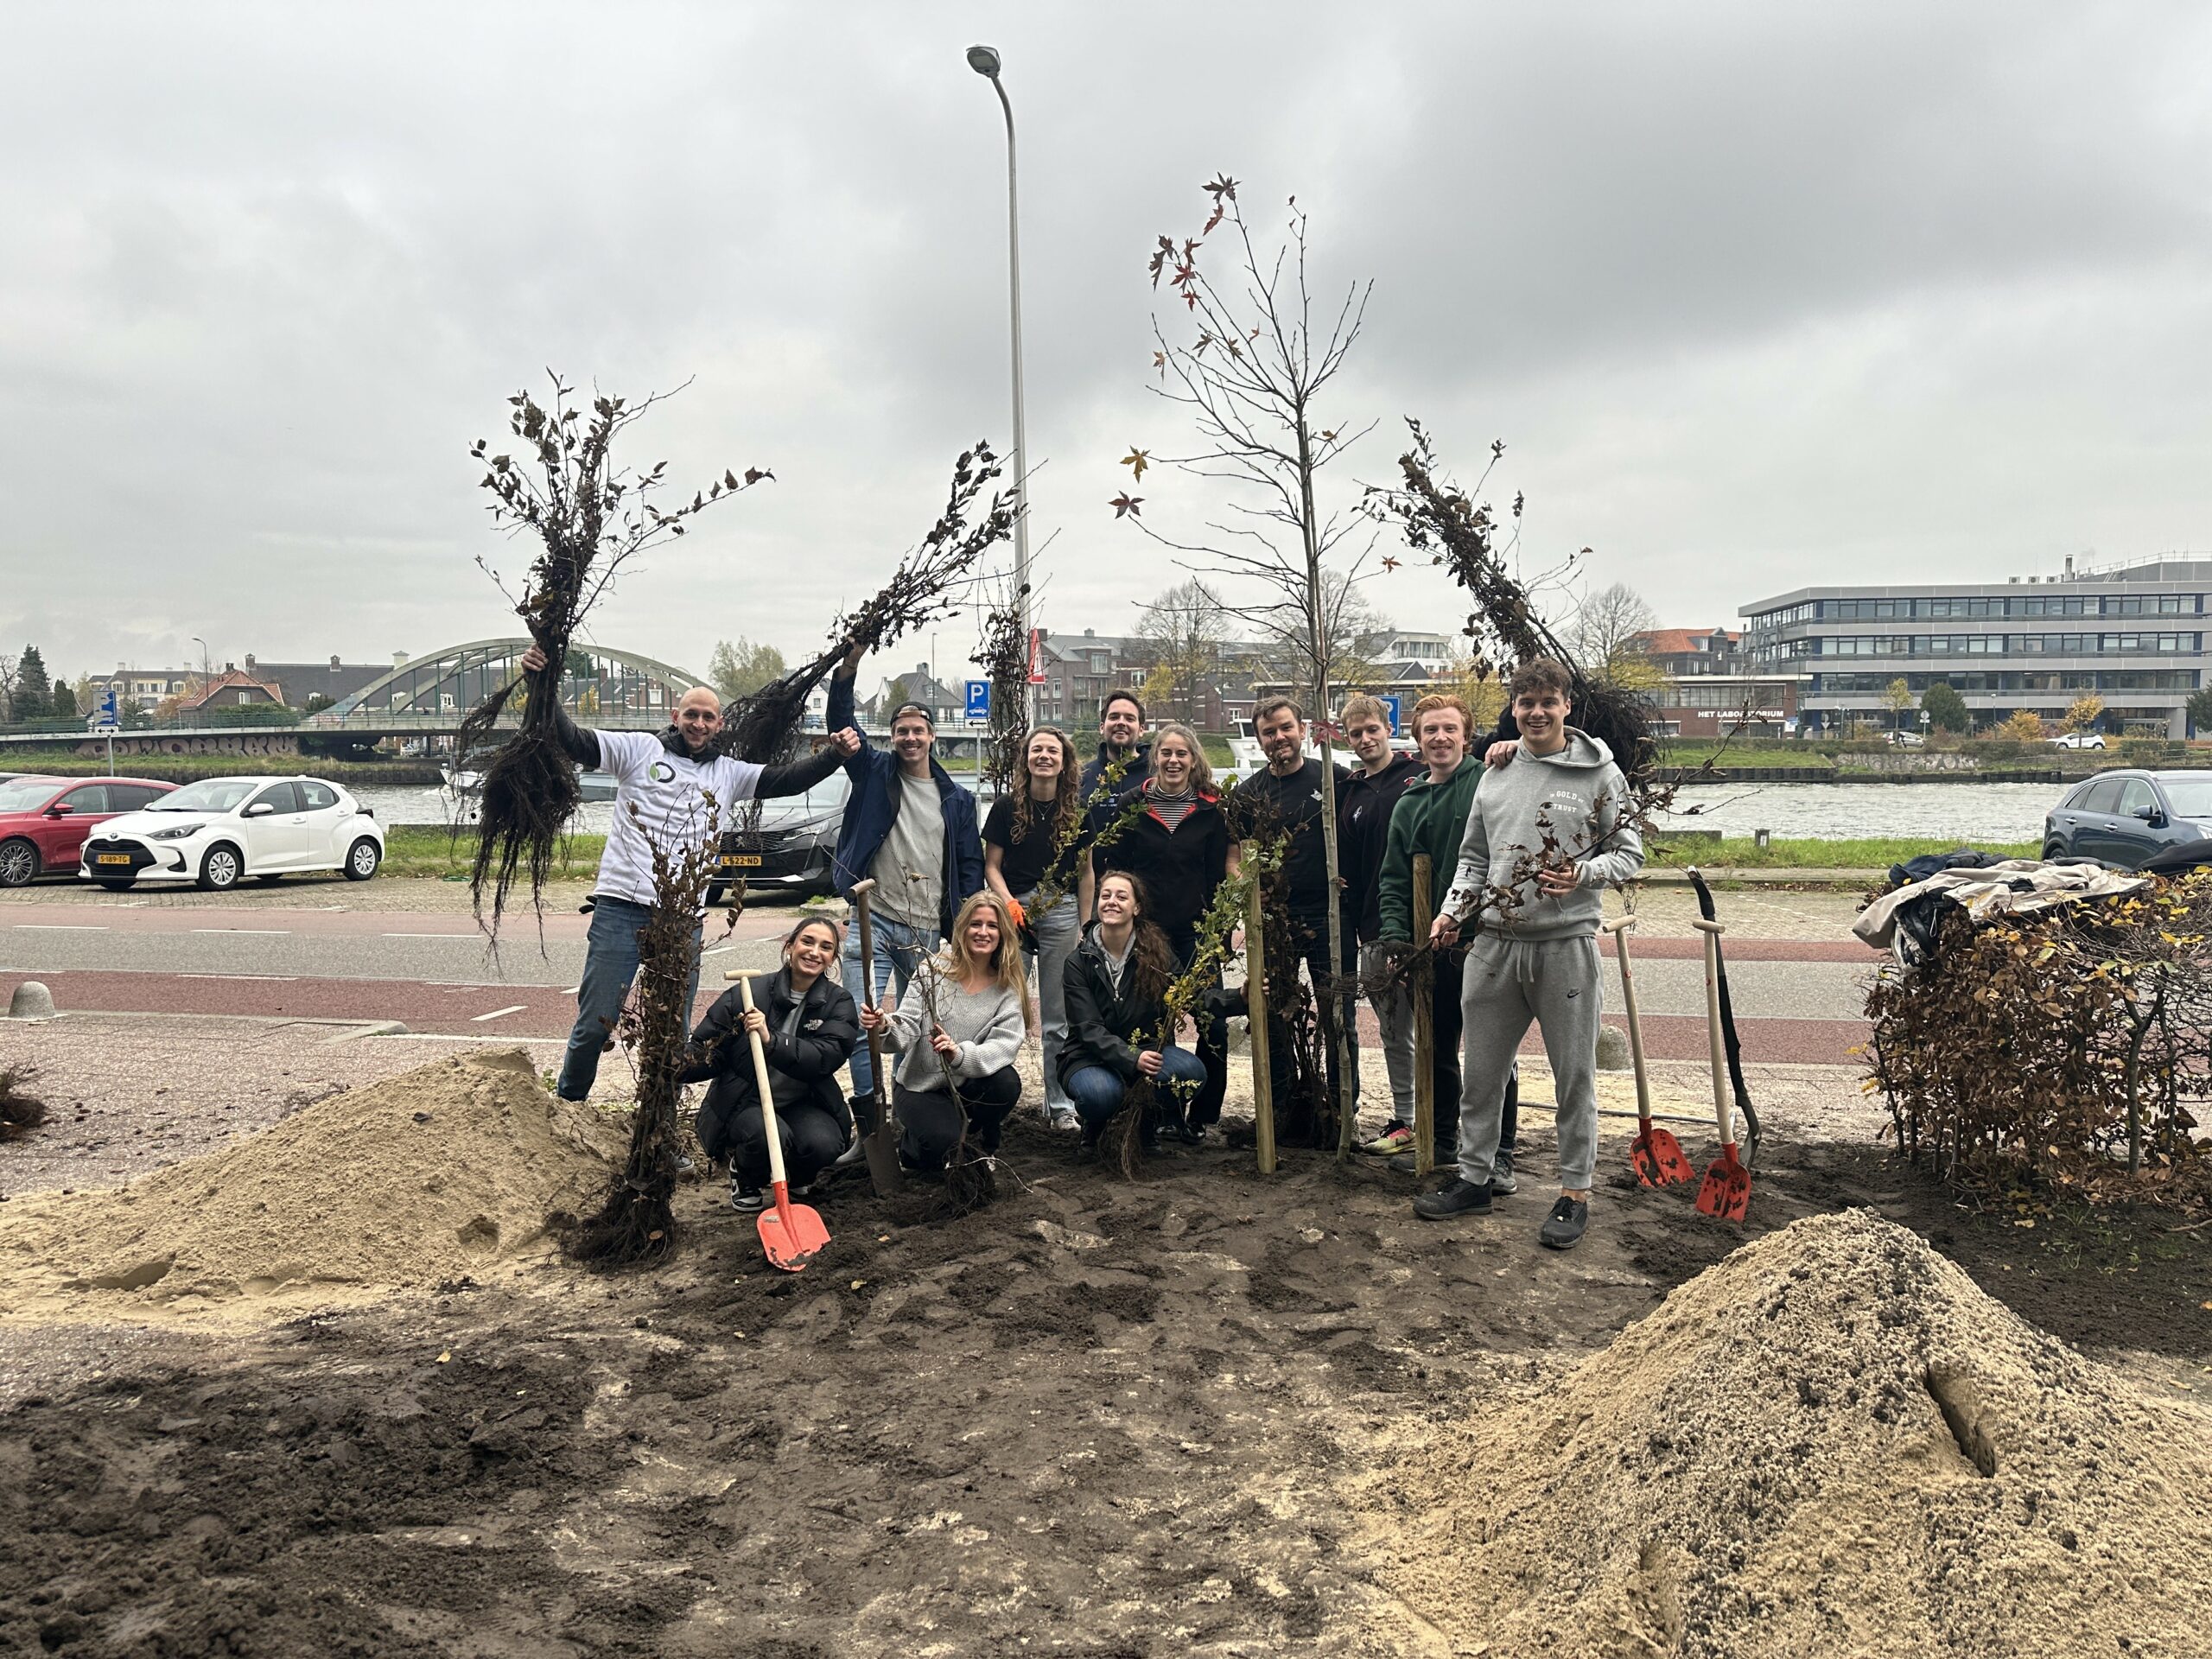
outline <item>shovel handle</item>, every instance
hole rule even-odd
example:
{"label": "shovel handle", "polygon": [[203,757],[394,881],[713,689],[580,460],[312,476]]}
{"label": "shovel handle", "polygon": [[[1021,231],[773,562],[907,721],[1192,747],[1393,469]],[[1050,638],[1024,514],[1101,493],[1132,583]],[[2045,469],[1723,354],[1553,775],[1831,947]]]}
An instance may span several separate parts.
{"label": "shovel handle", "polygon": [[1645,1053],[1643,1043],[1627,936],[1636,925],[1636,917],[1630,915],[1603,924],[1606,931],[1613,934],[1621,979],[1641,1128],[1648,1132],[1650,1116],[1650,1109]]}
{"label": "shovel handle", "polygon": [[[876,884],[872,877],[855,883],[849,894],[856,912],[862,982],[862,1001],[873,1012],[878,1006],[874,992],[871,894]],[[865,1033],[879,1128],[886,1119],[882,1106],[888,1096],[883,1080],[883,1059],[880,1033],[870,1031]]]}
{"label": "shovel handle", "polygon": [[1732,1147],[1734,1139],[1727,1088],[1726,1056],[1720,1017],[1719,981],[1719,936],[1726,931],[1723,924],[1700,918],[1691,923],[1703,937],[1710,1058],[1716,1120],[1724,1147]]}
{"label": "shovel handle", "polygon": [[[780,1143],[780,1134],[773,1104],[770,1075],[760,1036],[748,1026],[747,1033],[753,1065],[757,1089],[763,1114],[772,1183],[780,1197],[786,1181]],[[741,1003],[747,1014],[755,1010],[750,989],[751,975],[739,980]]]}

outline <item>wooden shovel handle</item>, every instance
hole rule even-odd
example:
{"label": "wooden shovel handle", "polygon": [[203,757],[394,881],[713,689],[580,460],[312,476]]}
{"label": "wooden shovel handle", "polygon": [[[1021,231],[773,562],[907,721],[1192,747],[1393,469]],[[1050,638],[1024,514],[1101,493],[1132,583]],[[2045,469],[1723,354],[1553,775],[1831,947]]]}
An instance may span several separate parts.
{"label": "wooden shovel handle", "polygon": [[1726,927],[1719,922],[1697,919],[1691,924],[1703,935],[1710,1058],[1716,1119],[1724,1147],[1732,1147],[1734,1139],[1727,1088],[1726,1056],[1720,1017],[1719,984],[1719,938]]}
{"label": "wooden shovel handle", "polygon": [[[780,1145],[780,1135],[772,1100],[770,1076],[761,1038],[748,1026],[747,1033],[753,1059],[758,1092],[761,1105],[772,1184],[779,1188],[785,1183],[785,1176]],[[747,1014],[754,1011],[749,974],[739,981],[741,1003]]]}
{"label": "wooden shovel handle", "polygon": [[[877,1007],[874,982],[874,962],[871,894],[877,883],[871,877],[855,883],[849,896],[856,912],[862,982],[862,1003],[873,1012]],[[880,1033],[869,1030],[864,1033],[871,1065],[871,1076],[880,1128],[886,1120],[885,1104],[890,1093],[884,1082],[882,1051]]]}
{"label": "wooden shovel handle", "polygon": [[1628,1029],[1641,1129],[1648,1132],[1650,1115],[1650,1107],[1645,1053],[1642,1036],[1627,935],[1635,928],[1637,918],[1631,914],[1604,924],[1605,930],[1613,934],[1623,990],[1623,998]]}

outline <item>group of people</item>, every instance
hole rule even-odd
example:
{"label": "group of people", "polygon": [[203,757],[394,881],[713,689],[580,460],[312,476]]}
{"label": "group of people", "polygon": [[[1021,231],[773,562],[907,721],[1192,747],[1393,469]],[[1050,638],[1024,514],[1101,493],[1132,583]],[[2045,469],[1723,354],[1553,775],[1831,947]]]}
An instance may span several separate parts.
{"label": "group of people", "polygon": [[[810,760],[766,769],[713,754],[721,713],[710,690],[689,691],[662,735],[563,730],[570,753],[617,777],[615,823],[600,871],[578,1010],[557,1092],[584,1098],[638,963],[637,932],[650,908],[652,840],[697,834],[737,801],[798,793],[842,766],[851,783],[833,859],[840,893],[870,882],[873,953],[864,961],[859,930],[809,916],[785,938],[780,967],[755,982],[750,1010],[734,990],[713,1004],[692,1033],[684,1079],[709,1084],[696,1124],[707,1155],[728,1165],[736,1208],[760,1209],[768,1170],[766,1132],[747,1033],[761,1040],[791,1191],[804,1196],[826,1171],[861,1161],[880,1096],[868,1047],[884,1050],[901,1163],[917,1172],[941,1171],[963,1146],[988,1156],[1023,1093],[1017,1058],[1033,1034],[1042,1045],[1045,1116],[1090,1147],[1133,1097],[1147,1145],[1216,1136],[1228,1070],[1224,1020],[1201,1019],[1187,1049],[1168,1014],[1170,988],[1181,976],[1218,982],[1211,969],[1191,975],[1203,918],[1249,836],[1281,836],[1289,952],[1313,984],[1332,1096],[1357,1048],[1351,983],[1370,986],[1392,1095],[1391,1119],[1363,1150],[1411,1169],[1415,1063],[1409,984],[1430,988],[1436,1163],[1451,1179],[1414,1201],[1426,1220],[1480,1214],[1516,1189],[1518,1046],[1532,1020],[1541,1026],[1557,1090],[1560,1195],[1539,1231],[1545,1244],[1569,1248],[1584,1231],[1594,1154],[1599,889],[1634,876],[1643,858],[1621,774],[1604,744],[1567,724],[1573,682],[1561,664],[1539,659],[1516,671],[1497,738],[1477,753],[1471,709],[1452,694],[1422,697],[1411,717],[1419,759],[1395,754],[1383,705],[1354,696],[1340,720],[1357,765],[1325,780],[1294,698],[1263,697],[1252,715],[1266,766],[1224,793],[1195,731],[1173,721],[1152,729],[1134,692],[1109,696],[1090,760],[1056,727],[1029,731],[1011,785],[978,823],[977,800],[937,762],[931,711],[911,702],[892,710],[887,750],[862,737],[854,716],[857,648],[831,676],[826,741]],[[1427,938],[1414,937],[1414,858],[1425,853],[1441,887]],[[1329,782],[1335,797],[1339,876],[1332,887],[1322,831]],[[1269,1049],[1278,1091],[1288,1082],[1289,1043]],[[1338,906],[1341,957],[1329,955],[1330,905]],[[1403,972],[1408,955],[1425,949],[1431,972]]]}

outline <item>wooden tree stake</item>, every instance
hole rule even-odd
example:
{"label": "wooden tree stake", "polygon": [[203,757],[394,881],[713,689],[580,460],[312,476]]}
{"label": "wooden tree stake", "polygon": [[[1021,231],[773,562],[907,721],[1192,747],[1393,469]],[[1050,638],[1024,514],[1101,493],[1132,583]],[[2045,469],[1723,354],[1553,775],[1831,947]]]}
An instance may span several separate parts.
{"label": "wooden tree stake", "polygon": [[[1246,919],[1247,1007],[1254,1089],[1255,1143],[1259,1171],[1272,1175],[1277,1168],[1274,1123],[1272,1105],[1262,883],[1252,881]],[[1245,843],[1245,857],[1256,857],[1258,842]]]}

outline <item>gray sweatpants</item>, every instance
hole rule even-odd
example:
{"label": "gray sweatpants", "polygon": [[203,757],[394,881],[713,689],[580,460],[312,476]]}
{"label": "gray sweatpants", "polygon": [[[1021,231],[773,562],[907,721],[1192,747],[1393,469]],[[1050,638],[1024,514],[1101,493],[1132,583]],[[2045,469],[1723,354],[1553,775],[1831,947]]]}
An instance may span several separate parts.
{"label": "gray sweatpants", "polygon": [[1469,944],[1462,988],[1465,1054],[1459,1146],[1460,1178],[1477,1185],[1489,1183],[1498,1140],[1505,1081],[1532,1018],[1539,1025],[1554,1080],[1560,1183],[1564,1190],[1585,1191],[1592,1185],[1596,1150],[1595,1052],[1601,1011],[1601,963],[1592,935],[1535,942],[1481,932]]}

